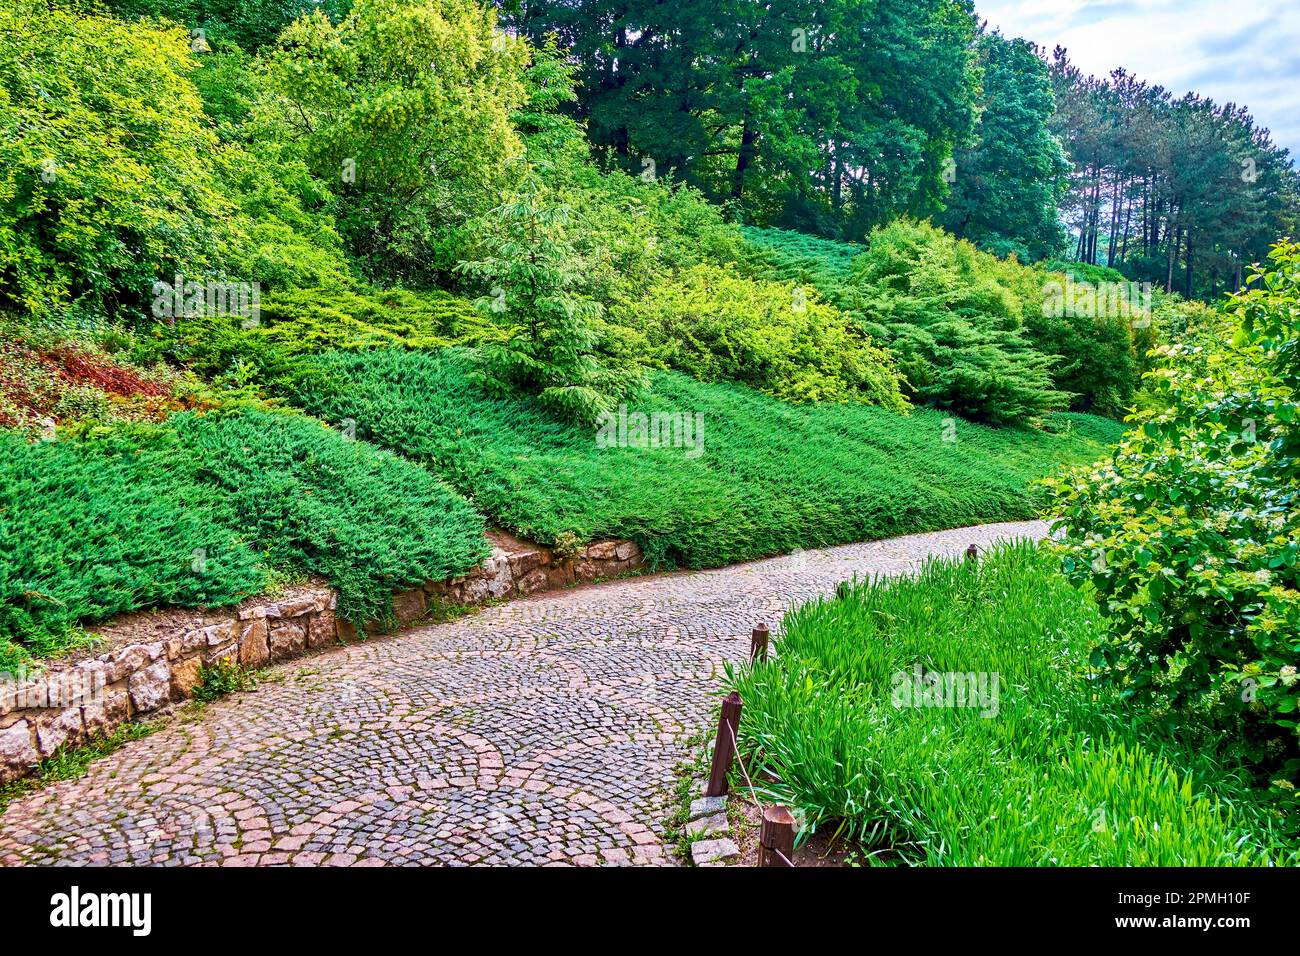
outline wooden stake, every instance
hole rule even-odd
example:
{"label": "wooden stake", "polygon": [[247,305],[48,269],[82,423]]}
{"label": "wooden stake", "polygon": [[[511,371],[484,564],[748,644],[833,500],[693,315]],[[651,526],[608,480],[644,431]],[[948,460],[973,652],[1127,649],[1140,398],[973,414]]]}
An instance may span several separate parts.
{"label": "wooden stake", "polygon": [[742,707],[742,701],[739,694],[733,690],[724,700],[722,704],[710,775],[706,795],[710,797],[722,796],[728,793],[728,777],[735,754],[734,740],[737,736]]}
{"label": "wooden stake", "polygon": [[793,864],[794,827],[795,819],[789,809],[783,806],[776,805],[764,807],[760,833],[759,867],[787,867]]}
{"label": "wooden stake", "polygon": [[759,624],[753,630],[751,640],[751,662],[761,661],[766,663],[770,630],[766,624]]}

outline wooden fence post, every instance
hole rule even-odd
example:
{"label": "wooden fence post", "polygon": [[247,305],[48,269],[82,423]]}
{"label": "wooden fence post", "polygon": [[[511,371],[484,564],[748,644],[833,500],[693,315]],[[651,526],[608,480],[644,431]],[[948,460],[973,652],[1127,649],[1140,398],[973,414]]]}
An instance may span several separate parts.
{"label": "wooden fence post", "polygon": [[978,557],[978,547],[973,543],[968,546],[965,554],[967,561],[975,561]]}
{"label": "wooden fence post", "polygon": [[742,708],[742,701],[739,694],[734,691],[727,695],[722,704],[710,775],[705,796],[711,797],[724,796],[728,791],[728,776],[735,753],[735,744]]}
{"label": "wooden fence post", "polygon": [[796,820],[789,809],[783,806],[764,806],[760,832],[759,867],[785,867],[793,865],[794,824]]}
{"label": "wooden fence post", "polygon": [[770,631],[766,624],[759,624],[753,630],[751,640],[751,662],[767,661],[768,643]]}

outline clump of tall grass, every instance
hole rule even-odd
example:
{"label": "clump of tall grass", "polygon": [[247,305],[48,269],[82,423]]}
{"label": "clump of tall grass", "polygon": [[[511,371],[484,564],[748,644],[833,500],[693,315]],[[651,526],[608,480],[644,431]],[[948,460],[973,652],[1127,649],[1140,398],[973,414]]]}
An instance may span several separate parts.
{"label": "clump of tall grass", "polygon": [[[905,862],[934,865],[1260,865],[1295,860],[1265,813],[1230,775],[1148,731],[1091,680],[1086,653],[1104,626],[1091,602],[1061,578],[1050,557],[1026,542],[999,547],[980,562],[931,560],[914,576],[855,583],[836,598],[814,601],[789,613],[768,663],[733,670],[729,682],[744,698],[741,745],[769,798],[801,809],[805,834],[824,827]],[[948,692],[924,701],[899,689],[913,686],[918,669],[922,675],[979,675],[987,683],[964,685],[973,692],[964,699]]]}

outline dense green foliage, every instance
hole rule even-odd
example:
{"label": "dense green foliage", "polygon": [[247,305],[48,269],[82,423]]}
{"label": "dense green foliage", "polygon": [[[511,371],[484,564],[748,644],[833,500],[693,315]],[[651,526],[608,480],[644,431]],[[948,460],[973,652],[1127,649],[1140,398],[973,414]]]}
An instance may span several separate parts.
{"label": "dense green foliage", "polygon": [[[1127,716],[1121,698],[1095,695],[1085,667],[1089,644],[1102,636],[1105,625],[1089,600],[1072,589],[1054,568],[1055,560],[1026,543],[1000,547],[976,564],[965,561],[930,561],[916,576],[857,583],[836,599],[815,601],[788,613],[768,662],[740,668],[730,681],[745,701],[740,743],[758,786],[771,799],[803,811],[806,831],[831,827],[892,860],[935,865],[1118,866],[1258,865],[1296,861],[1234,779],[1208,762],[1155,741]],[[936,682],[951,673],[978,677],[958,690]],[[942,691],[927,700],[932,680]]]}
{"label": "dense green foliage", "polygon": [[980,34],[976,48],[982,76],[975,138],[969,147],[957,150],[953,157],[951,194],[940,222],[953,233],[1001,256],[1014,252],[1024,261],[1036,261],[1059,252],[1066,239],[1058,214],[1058,203],[1066,191],[1069,163],[1059,140],[1047,127],[1055,106],[1047,65],[1039,57],[1037,48],[1025,40],[1008,40],[995,32]]}
{"label": "dense green foliage", "polygon": [[684,271],[679,278],[661,284],[615,310],[613,321],[621,327],[613,334],[616,339],[628,331],[633,354],[708,382],[732,380],[791,402],[860,400],[902,412],[907,406],[899,391],[899,376],[888,353],[873,346],[869,337],[839,311],[817,300],[816,292],[791,283],[777,283],[745,278],[716,266],[700,266]]}
{"label": "dense green foliage", "polygon": [[436,245],[438,232],[496,204],[497,191],[505,181],[507,164],[523,148],[509,118],[525,97],[521,76],[529,55],[526,45],[495,30],[493,10],[460,0],[356,0],[348,17],[336,25],[320,10],[295,22],[281,36],[279,49],[270,59],[270,108],[279,136],[290,138],[311,168],[334,192],[340,230],[348,237],[353,256],[369,274],[395,279],[427,280],[433,273],[429,247]]}
{"label": "dense green foliage", "polygon": [[141,427],[100,440],[28,442],[0,431],[0,663],[11,666],[28,654],[52,653],[62,645],[72,624],[157,605],[222,606],[265,589],[269,571],[322,575],[340,590],[340,613],[359,623],[389,615],[393,589],[464,572],[485,554],[482,518],[426,471],[302,417],[251,412],[235,415],[176,414],[165,427]]}
{"label": "dense green foliage", "polygon": [[[154,326],[151,336],[134,344],[134,351],[147,360],[164,357],[215,380],[219,384],[238,388],[253,385],[273,395],[306,388],[313,372],[300,361],[301,356],[336,349],[391,348],[437,348],[456,343],[477,343],[497,339],[500,333],[489,320],[466,301],[441,292],[411,292],[403,290],[361,291],[304,289],[273,295],[263,301],[260,324],[250,328],[237,318],[225,316],[184,319],[171,326]],[[317,375],[313,387],[323,389],[331,386]]]}
{"label": "dense green foliage", "polygon": [[1300,776],[1300,751],[1297,734],[1300,686],[1300,469],[1297,465],[1300,380],[1300,246],[1281,242],[1223,318],[1190,334],[1183,343],[1165,348],[1160,366],[1149,374],[1154,404],[1110,460],[1058,483],[1065,566],[1072,579],[1092,585],[1111,624],[1111,633],[1097,644],[1094,662],[1124,693],[1173,723],[1223,744],[1278,777],[1291,795]]}
{"label": "dense green foliage", "polygon": [[749,244],[748,253],[761,273],[769,273],[780,280],[807,283],[826,292],[844,283],[851,276],[853,259],[865,249],[864,245],[825,239],[799,232],[774,228],[743,227],[743,235]]}
{"label": "dense green foliage", "polygon": [[1061,213],[1077,237],[1070,252],[1079,262],[1116,267],[1129,277],[1209,300],[1240,287],[1248,264],[1263,257],[1278,236],[1296,235],[1300,220],[1300,178],[1292,158],[1241,104],[1219,104],[1192,91],[1178,98],[1168,89],[1145,82],[1121,67],[1104,78],[1086,76],[1056,47],[1050,68],[1057,107],[1048,124],[1068,148],[1074,170]]}
{"label": "dense green foliage", "polygon": [[904,416],[862,404],[791,406],[739,387],[703,384],[677,374],[659,372],[629,412],[660,412],[702,422],[697,453],[688,447],[599,447],[592,430],[562,425],[531,400],[492,398],[471,384],[469,358],[455,349],[434,353],[388,351],[326,354],[313,363],[348,384],[335,393],[299,397],[309,410],[330,421],[355,420],[359,436],[399,452],[442,476],[495,523],[535,540],[553,544],[566,530],[584,541],[606,536],[634,538],[653,560],[695,567],[710,566],[807,547],[986,521],[1030,517],[1035,509],[1025,483],[1065,460],[1092,461],[1099,447],[1119,436],[1115,424],[1086,416],[1056,418],[1061,433],[988,429],[926,410]]}
{"label": "dense green foliage", "polygon": [[188,76],[193,67],[187,37],[179,30],[146,30],[108,18],[81,14],[32,0],[7,0],[0,4],[0,226],[0,308],[42,313],[83,296],[110,306],[117,301],[146,302],[153,282],[161,275],[208,267],[219,258],[220,218],[229,208],[218,190],[211,158],[217,147],[213,133],[202,124],[199,98]]}
{"label": "dense green foliage", "polygon": [[169,19],[189,27],[199,48],[222,49],[235,45],[245,50],[254,50],[274,43],[283,28],[299,17],[319,10],[336,22],[346,15],[351,5],[350,0],[104,0],[104,6],[122,19],[139,18]]}
{"label": "dense green foliage", "polygon": [[1131,287],[1118,272],[1101,267],[1055,262],[1048,268],[1021,265],[1013,256],[1002,260],[925,223],[900,220],[872,233],[868,248],[776,230],[745,229],[748,247],[740,260],[744,273],[759,278],[774,276],[809,284],[893,355],[904,376],[904,394],[913,401],[951,409],[972,418],[996,422],[1025,422],[1068,401],[1070,409],[1120,416],[1132,405],[1149,348],[1181,333],[1205,308],[1174,295]]}
{"label": "dense green foliage", "polygon": [[1034,347],[1022,330],[1026,312],[1042,302],[1041,274],[990,257],[930,226],[900,222],[874,232],[867,252],[854,262],[854,302],[871,332],[898,353],[901,369],[918,400],[968,416],[998,423],[1027,422],[1048,411],[1067,407],[1070,396],[1054,387],[1051,375],[1052,358]]}
{"label": "dense green foliage", "polygon": [[716,0],[688,0],[670,5],[637,1],[614,8],[600,0],[546,0],[520,6],[514,20],[537,44],[553,33],[579,65],[579,99],[573,112],[585,119],[598,155],[632,172],[675,177],[700,188],[715,201],[735,200],[758,222],[835,234],[859,234],[901,212],[924,214],[936,209],[944,190],[944,163],[954,146],[970,132],[974,114],[974,73],[970,46],[975,27],[969,4],[961,0],[883,0],[869,5],[847,0],[792,0],[764,5]]}

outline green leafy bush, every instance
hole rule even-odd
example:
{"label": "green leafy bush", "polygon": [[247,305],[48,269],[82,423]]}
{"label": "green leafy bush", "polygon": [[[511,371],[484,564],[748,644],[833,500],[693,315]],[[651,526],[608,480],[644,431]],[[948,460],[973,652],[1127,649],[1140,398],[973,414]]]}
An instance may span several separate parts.
{"label": "green leafy bush", "polygon": [[220,195],[210,159],[219,147],[202,114],[201,104],[188,75],[193,67],[187,37],[179,27],[164,29],[120,21],[34,0],[12,0],[0,6],[0,34],[6,38],[0,56],[0,307],[40,314],[57,305],[83,297],[110,307],[147,303],[151,284],[161,275],[211,269],[218,261],[229,203]]}
{"label": "green leafy bush", "polygon": [[460,264],[460,271],[479,280],[486,294],[477,303],[497,318],[504,330],[500,341],[485,343],[476,354],[478,382],[501,395],[516,389],[537,396],[538,401],[560,417],[587,425],[641,384],[635,365],[620,367],[604,362],[596,353],[596,324],[604,307],[585,293],[573,240],[572,209],[558,200],[535,175],[526,175],[513,196],[483,220],[478,244],[480,257]]}
{"label": "green leafy bush", "polygon": [[[856,583],[835,599],[816,600],[787,614],[768,661],[731,672],[730,683],[745,702],[739,745],[763,797],[803,811],[804,833],[828,828],[895,862],[932,865],[1113,866],[1261,865],[1296,861],[1277,829],[1226,769],[1167,745],[1128,718],[1118,694],[1096,695],[1085,664],[1089,646],[1105,628],[1091,601],[1070,587],[1049,556],[1025,542],[1000,547],[977,562],[931,560],[914,576]],[[970,675],[957,690],[946,675]],[[933,684],[943,693],[916,696]]]}
{"label": "green leafy bush", "polygon": [[862,401],[903,412],[908,406],[899,392],[899,377],[888,354],[878,348],[837,310],[819,301],[815,292],[790,283],[765,282],[746,278],[720,267],[699,265],[687,270],[676,279],[658,284],[612,311],[613,338],[630,331],[634,338],[624,346],[638,357],[684,372],[704,382],[729,381],[740,383],[788,401]]}
{"label": "green leafy bush", "polygon": [[1094,660],[1104,676],[1137,702],[1204,741],[1219,742],[1278,778],[1280,790],[1293,797],[1300,774],[1297,720],[1300,703],[1300,470],[1297,466],[1300,370],[1297,313],[1300,302],[1300,246],[1282,242],[1217,324],[1195,328],[1185,342],[1162,349],[1160,366],[1147,375],[1154,408],[1138,416],[1135,428],[1109,461],[1056,483],[1066,573],[1077,582],[1090,585],[1109,620],[1110,633],[1096,644]]}
{"label": "green leafy bush", "polygon": [[1042,301],[1041,275],[1009,261],[1003,262],[926,224],[901,221],[873,232],[867,252],[855,261],[851,303],[861,313],[872,336],[892,348],[916,400],[997,424],[1024,423],[1068,405],[1069,396],[1055,387],[1051,375],[1054,358],[1034,348],[1022,330],[1026,305]]}
{"label": "green leafy bush", "polygon": [[634,538],[653,560],[695,567],[712,566],[808,547],[988,521],[1031,518],[1037,505],[1026,484],[1062,463],[1092,460],[1121,430],[1112,422],[1087,416],[1049,421],[1060,426],[1060,435],[1020,429],[993,430],[925,409],[906,416],[858,403],[792,406],[737,386],[701,383],[676,373],[658,372],[629,412],[684,416],[703,424],[702,440],[693,447],[632,447],[632,440],[599,448],[594,430],[561,424],[530,399],[491,397],[471,383],[471,360],[459,349],[434,354],[392,350],[321,355],[312,365],[347,384],[340,392],[299,396],[309,410],[331,421],[355,420],[358,434],[430,467],[496,523],[531,539],[553,544],[567,530],[584,540],[610,536]]}
{"label": "green leafy bush", "polygon": [[[1129,309],[1110,314],[1070,308],[1055,316],[1047,306],[1052,290],[1065,286],[1067,275],[994,257],[927,224],[901,220],[873,232],[866,247],[773,230],[744,230],[749,244],[742,261],[745,273],[812,284],[826,300],[855,319],[877,344],[893,352],[904,379],[904,395],[917,402],[950,409],[973,419],[999,423],[1024,423],[1062,406],[1118,417],[1132,404],[1142,355],[1166,328],[1175,333],[1180,325],[1165,296],[1153,293],[1155,320]],[[1110,269],[1071,269],[1070,282],[1124,282],[1124,277]]]}
{"label": "green leafy bush", "polygon": [[338,228],[366,275],[421,283],[433,277],[429,249],[442,229],[458,225],[497,204],[509,161],[523,151],[509,116],[523,101],[522,73],[531,53],[527,44],[497,30],[495,9],[465,0],[355,0],[348,15],[335,23],[319,8],[288,25],[268,60],[270,95],[266,109],[279,139],[296,143],[311,170],[332,188]]}

